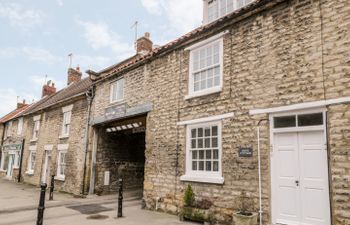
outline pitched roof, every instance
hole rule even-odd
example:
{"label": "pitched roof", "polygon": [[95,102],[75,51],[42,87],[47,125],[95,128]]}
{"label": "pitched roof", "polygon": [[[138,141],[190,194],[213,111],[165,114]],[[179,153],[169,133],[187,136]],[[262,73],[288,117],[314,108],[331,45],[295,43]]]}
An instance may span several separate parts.
{"label": "pitched roof", "polygon": [[36,103],[25,112],[25,115],[27,115],[52,106],[56,104],[70,99],[76,96],[78,96],[84,94],[89,88],[92,84],[92,82],[89,78],[85,78],[78,82],[75,82],[65,88],[50,96],[48,96],[42,99],[38,102]]}
{"label": "pitched roof", "polygon": [[126,60],[123,61],[98,72],[95,74],[99,75],[96,80],[107,78],[119,72],[129,68],[135,65],[135,64],[143,62],[156,56],[170,49],[180,46],[198,35],[209,31],[216,27],[221,25],[229,20],[237,17],[255,9],[261,6],[270,2],[277,2],[275,3],[286,1],[284,0],[256,0],[251,3],[227,15],[220,18],[209,24],[203,25],[180,37],[160,47],[156,48],[152,51],[147,54],[143,55],[135,55]]}
{"label": "pitched roof", "polygon": [[22,115],[24,114],[22,113],[32,105],[26,105],[22,107],[14,110],[8,114],[1,118],[0,119],[0,124],[5,123]]}

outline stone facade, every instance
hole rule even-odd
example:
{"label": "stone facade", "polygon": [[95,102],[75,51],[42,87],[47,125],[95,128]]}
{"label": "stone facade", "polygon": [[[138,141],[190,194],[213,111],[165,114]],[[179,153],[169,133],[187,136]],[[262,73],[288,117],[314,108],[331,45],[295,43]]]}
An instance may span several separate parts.
{"label": "stone facade", "polygon": [[[44,170],[46,151],[45,153],[46,146],[52,146],[52,150],[49,150],[51,157],[49,164],[49,169],[50,173],[47,177],[47,181],[50,181],[51,175],[55,175],[55,189],[61,191],[79,195],[82,193],[83,174],[84,164],[86,139],[87,103],[86,97],[84,95],[81,97],[75,98],[45,109],[44,110],[27,116],[28,118],[28,128],[26,134],[26,141],[23,159],[24,182],[35,185],[39,185],[42,181],[42,177]],[[68,145],[66,157],[65,179],[63,180],[57,178],[58,157],[59,147],[61,145]],[[61,137],[62,126],[63,122],[63,113],[62,108],[73,104],[71,119],[70,131],[68,137]],[[32,175],[27,172],[30,152],[29,150],[34,146],[36,146],[36,160],[34,172]],[[34,121],[33,117],[40,115],[40,127],[38,139],[36,141],[32,140],[33,134]]]}
{"label": "stone facade", "polygon": [[[350,16],[350,2],[345,0],[337,1],[294,0],[290,1],[272,1],[252,13],[242,14],[218,24],[215,29],[211,29],[160,56],[121,72],[110,78],[96,83],[96,94],[93,105],[92,118],[104,116],[106,108],[110,107],[110,82],[120,77],[124,77],[125,81],[124,103],[130,108],[152,102],[153,110],[147,114],[145,179],[144,184],[144,198],[148,208],[155,209],[156,205],[162,210],[177,214],[182,207],[184,190],[190,182],[198,198],[211,199],[216,220],[229,224],[232,219],[232,213],[239,208],[236,201],[243,189],[254,202],[254,209],[258,211],[258,159],[255,152],[252,158],[240,158],[237,151],[241,147],[251,147],[256,151],[257,147],[256,131],[258,122],[262,119],[268,119],[268,114],[250,115],[250,110],[345,97],[349,97],[349,80]],[[225,183],[222,185],[180,181],[180,176],[185,173],[186,131],[185,126],[178,126],[177,122],[224,114],[234,111],[234,117],[222,120],[222,170]],[[332,219],[334,225],[350,224],[349,153],[349,104],[328,106],[328,131],[331,178]],[[189,52],[184,49],[199,40],[203,40],[225,30],[229,31],[224,36],[224,55],[223,59],[224,71],[222,92],[186,100],[184,96],[188,95]],[[270,129],[269,124],[263,123],[261,130],[263,206],[265,223],[271,220]],[[97,170],[97,180],[101,178]]]}

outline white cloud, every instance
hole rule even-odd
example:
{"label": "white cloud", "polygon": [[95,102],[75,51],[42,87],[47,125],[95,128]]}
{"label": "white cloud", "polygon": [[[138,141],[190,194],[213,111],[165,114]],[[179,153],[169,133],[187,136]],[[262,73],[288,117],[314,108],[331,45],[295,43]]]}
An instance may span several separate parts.
{"label": "white cloud", "polygon": [[104,68],[112,64],[113,63],[111,59],[111,58],[106,57],[102,56],[98,56],[80,55],[75,55],[74,58],[74,62],[77,62],[81,68],[88,68],[100,69]]}
{"label": "white cloud", "polygon": [[79,20],[76,20],[77,24],[78,24],[84,28],[84,36],[87,41],[92,48],[96,50],[104,48],[110,48],[116,54],[118,59],[122,59],[133,54],[134,52],[133,45],[122,41],[120,36],[109,28],[107,24],[103,23],[88,22]]}
{"label": "white cloud", "polygon": [[66,85],[66,80],[58,80],[52,77],[48,76],[49,77],[34,75],[29,77],[31,82],[37,86],[38,86],[37,90],[41,90],[41,88],[45,83],[46,82],[50,80],[54,83],[57,89],[58,90],[64,88]]}
{"label": "white cloud", "polygon": [[16,106],[17,96],[17,94],[14,89],[8,88],[4,89],[0,89],[0,101],[2,106],[0,108],[0,117],[2,117],[7,114],[14,110]]}
{"label": "white cloud", "polygon": [[56,1],[59,6],[63,6],[64,2],[63,4],[63,0],[56,0]]}
{"label": "white cloud", "polygon": [[61,57],[53,55],[51,52],[45,49],[40,48],[28,47],[24,47],[20,50],[27,56],[27,58],[32,61],[42,62],[48,64],[53,64],[59,62],[63,60]]}
{"label": "white cloud", "polygon": [[9,20],[11,24],[19,27],[25,30],[31,28],[36,25],[42,24],[43,20],[44,22],[45,15],[42,11],[38,10],[28,9],[26,9],[21,5],[17,3],[0,3],[0,18],[4,18]]}
{"label": "white cloud", "polygon": [[160,0],[141,0],[142,5],[144,6],[149,13],[156,15],[161,15],[163,11],[164,3],[164,1]]}
{"label": "white cloud", "polygon": [[178,0],[174,1],[160,0],[141,0],[142,5],[144,6],[149,13],[155,15],[160,16],[158,15],[166,16],[169,21],[172,28],[181,33],[189,32],[191,30],[197,27],[201,24],[202,16],[202,4],[203,4],[201,0]]}

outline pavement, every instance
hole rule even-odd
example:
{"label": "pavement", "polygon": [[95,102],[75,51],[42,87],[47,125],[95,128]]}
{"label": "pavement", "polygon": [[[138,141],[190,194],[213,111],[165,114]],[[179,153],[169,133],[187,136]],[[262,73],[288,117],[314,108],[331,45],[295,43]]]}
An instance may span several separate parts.
{"label": "pavement", "polygon": [[[131,196],[125,198],[122,218],[117,218],[117,195],[101,196],[90,196],[87,198],[76,198],[72,195],[54,192],[54,201],[46,201],[46,208],[44,214],[44,225],[98,225],[102,224],[107,225],[136,225],[140,224],[145,225],[189,225],[194,223],[185,222],[181,222],[177,216],[156,212],[141,209],[141,200]],[[18,184],[8,180],[0,179],[0,225],[32,225],[36,224],[37,212],[40,190],[39,188],[24,184]]]}

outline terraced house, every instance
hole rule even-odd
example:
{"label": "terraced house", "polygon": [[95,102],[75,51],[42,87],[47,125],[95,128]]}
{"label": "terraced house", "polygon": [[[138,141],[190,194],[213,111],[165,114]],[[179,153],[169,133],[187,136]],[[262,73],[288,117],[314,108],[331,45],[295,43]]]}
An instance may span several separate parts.
{"label": "terraced house", "polygon": [[1,150],[0,173],[0,177],[4,177],[10,180],[21,181],[21,166],[23,150],[23,146],[25,142],[24,134],[26,129],[23,114],[30,106],[23,101],[23,103],[18,103],[16,109],[7,115],[0,119],[1,145],[2,146]]}
{"label": "terraced house", "polygon": [[[33,184],[48,183],[54,174],[55,184],[58,190],[80,195],[83,191],[85,157],[88,138],[87,137],[87,128],[88,102],[89,96],[86,95],[91,84],[89,78],[81,79],[82,73],[77,69],[70,68],[68,71],[67,87],[49,96],[42,102],[26,112],[25,115],[29,117],[29,125],[32,129],[27,134],[27,140],[25,148],[29,150],[24,152],[24,162],[23,164],[26,169],[24,176],[24,182]],[[56,92],[52,88],[52,84],[47,83],[46,87],[49,91]]]}
{"label": "terraced house", "polygon": [[349,80],[350,20],[350,2],[345,0],[278,0],[232,1],[204,1],[204,25],[162,47],[153,48],[149,33],[137,41],[138,55],[98,72],[88,71],[96,89],[92,110],[93,141],[92,148],[90,193],[104,193],[115,191],[117,178],[124,176],[127,190],[141,190],[147,208],[179,213],[183,206],[183,195],[188,184],[192,185],[197,199],[211,202],[210,210],[218,222],[231,224],[233,212],[240,209],[239,201],[242,191],[251,200],[250,211],[259,212],[264,224],[288,224],[339,225],[350,224],[349,154],[350,104]]}

